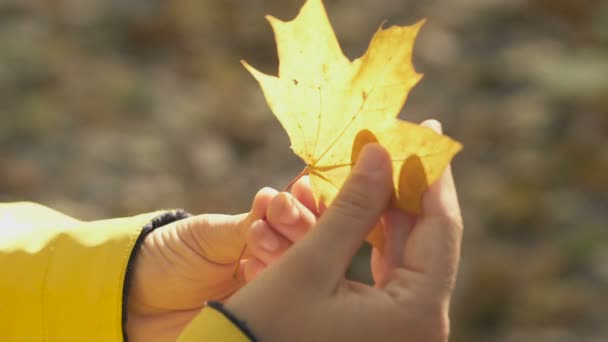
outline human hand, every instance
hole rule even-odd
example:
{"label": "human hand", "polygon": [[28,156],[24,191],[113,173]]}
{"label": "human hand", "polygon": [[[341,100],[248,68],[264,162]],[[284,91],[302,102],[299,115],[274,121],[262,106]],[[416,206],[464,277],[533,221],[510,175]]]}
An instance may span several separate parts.
{"label": "human hand", "polygon": [[[399,252],[404,251],[409,267],[416,270],[430,269],[429,261],[431,262],[428,256],[432,254],[433,245],[440,241],[448,242],[452,240],[441,237],[442,229],[434,229],[432,228],[444,223],[436,221],[447,219],[454,222],[450,224],[462,228],[462,220],[455,187],[450,166],[440,180],[428,190],[429,194],[423,198],[424,215],[418,217],[398,210],[388,210],[383,217],[385,233],[384,249],[382,253],[377,248],[372,249],[371,264],[372,277],[377,285],[387,283],[390,270],[394,268],[400,257]],[[441,124],[435,120],[422,121],[421,126],[427,127],[441,134],[442,130]],[[438,202],[439,196],[448,196],[449,202]],[[436,193],[441,190],[445,195]],[[402,229],[394,229],[398,226],[402,226]]]}
{"label": "human hand", "polygon": [[365,147],[357,164],[338,196],[320,218],[315,228],[274,265],[230,298],[225,305],[226,309],[247,324],[256,336],[265,341],[446,341],[449,334],[448,307],[458,267],[462,232],[462,222],[451,172],[448,168],[442,176],[423,196],[423,215],[411,221],[405,214],[393,212],[386,215],[387,246],[383,255],[374,255],[374,271],[377,282],[374,287],[344,279],[344,274],[353,256],[369,232],[374,227],[389,205],[392,190],[391,177],[391,166],[387,152],[375,143]]}
{"label": "human hand", "polygon": [[[275,261],[295,242],[299,240],[315,222],[316,216],[300,202],[310,203],[310,190],[303,180],[293,185],[293,195],[266,188],[260,190],[253,200],[251,211],[247,214],[235,215],[206,214],[192,217],[172,223],[154,230],[146,236],[136,257],[128,297],[126,330],[130,341],[174,341],[184,327],[201,309],[207,301],[225,299]],[[246,260],[242,260],[238,272],[234,278],[235,260],[247,242]]]}
{"label": "human hand", "polygon": [[275,190],[263,190],[275,195],[266,207],[265,213],[263,203],[253,207],[251,217],[256,217],[255,221],[251,222],[247,237],[247,251],[245,255],[247,258],[244,262],[243,267],[244,275],[247,282],[253,280],[260,272],[279,259],[293,244],[301,239],[315,223],[318,214],[307,176],[294,183],[291,189],[292,193],[282,192],[277,194]]}

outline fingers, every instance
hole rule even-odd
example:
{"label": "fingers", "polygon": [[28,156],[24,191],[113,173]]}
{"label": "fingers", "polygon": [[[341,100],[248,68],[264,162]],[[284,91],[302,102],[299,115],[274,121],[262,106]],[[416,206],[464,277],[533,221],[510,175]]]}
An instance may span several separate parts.
{"label": "fingers", "polygon": [[395,269],[404,266],[403,257],[406,243],[416,220],[414,216],[397,209],[390,209],[383,218],[384,224],[384,249],[381,255],[379,250],[375,249],[372,252],[372,273],[376,287],[383,287],[388,280],[388,275]]}
{"label": "fingers", "polygon": [[233,215],[211,214],[204,214],[178,222],[178,226],[182,241],[198,252],[201,256],[214,263],[219,264],[230,264],[235,262],[241,251],[245,243],[246,232],[244,223],[247,221],[247,214]]}
{"label": "fingers", "polygon": [[272,228],[273,228],[280,234],[289,240],[294,243],[301,239],[315,222],[316,218],[314,214],[291,194],[283,192],[273,198],[268,205],[266,215],[266,219]]}
{"label": "fingers", "polygon": [[[248,233],[247,229],[251,226],[251,224],[257,220],[265,218],[267,209],[269,204],[274,197],[278,194],[278,191],[272,188],[268,187],[264,187],[255,194],[250,211],[246,218],[246,221],[241,224],[241,226],[245,231],[246,235]],[[251,248],[246,248],[242,257],[245,258],[249,257],[251,253]]]}
{"label": "fingers", "polygon": [[376,144],[368,144],[363,150],[356,165],[336,198],[317,223],[317,227],[302,242],[302,247],[297,251],[303,254],[298,256],[301,260],[312,259],[314,264],[301,267],[316,268],[314,272],[324,280],[332,282],[341,280],[353,256],[362,243],[369,232],[379,220],[382,213],[388,205],[392,188],[391,178],[392,174],[389,155],[382,147]]}
{"label": "fingers", "polygon": [[271,188],[263,188],[258,192],[254,198],[250,213],[237,215],[209,214],[205,214],[193,217],[179,222],[180,232],[182,232],[182,240],[199,252],[202,256],[215,263],[222,264],[229,264],[234,262],[239,255],[246,241],[247,231],[251,223],[265,216],[268,205],[272,199],[278,192]]}
{"label": "fingers", "polygon": [[[433,216],[448,217],[456,220],[461,221],[461,214],[454,182],[450,166],[448,166],[438,181],[429,187],[427,193],[423,198],[423,210],[426,216]],[[423,126],[430,128],[441,134],[442,132],[442,126],[437,120],[428,120],[422,123]]]}
{"label": "fingers", "polygon": [[413,216],[397,209],[391,209],[385,216],[385,230],[386,236],[384,256],[386,262],[389,269],[403,266],[403,256],[405,244],[413,227],[415,220]]}
{"label": "fingers", "polygon": [[280,257],[293,243],[275,231],[275,230],[271,228],[267,222],[263,220],[256,220],[251,226],[247,239],[248,248],[251,250],[251,255],[257,258],[266,264],[270,264]]}
{"label": "fingers", "polygon": [[451,292],[454,284],[459,262],[463,225],[458,204],[452,176],[448,167],[438,182],[432,185],[423,197],[423,206],[424,214],[419,220],[417,228],[421,230],[421,238],[425,238],[432,245],[429,271],[437,288]]}
{"label": "fingers", "polygon": [[309,176],[302,176],[292,187],[292,195],[309,210],[316,216],[320,215],[319,214],[314,197],[312,193]]}
{"label": "fingers", "polygon": [[273,197],[266,206],[265,220],[257,220],[252,223],[247,236],[247,243],[250,257],[247,263],[246,275],[248,280],[252,279],[265,267],[273,263],[294,243],[300,240],[315,223],[316,218],[312,212],[298,201],[295,197],[288,193],[283,192]]}
{"label": "fingers", "polygon": [[257,258],[253,257],[247,260],[246,260],[243,266],[243,270],[246,281],[249,282],[255,279],[258,275],[266,266],[262,261]]}
{"label": "fingers", "polygon": [[[462,234],[462,220],[456,192],[451,171],[448,166],[437,182],[431,185],[422,197],[423,213],[419,218],[412,232],[410,239],[406,245],[404,256],[404,264],[409,268],[427,273],[430,278],[432,287],[444,294],[449,294],[452,290],[459,263]],[[441,126],[438,121],[430,120],[423,124],[441,133]]]}
{"label": "fingers", "polygon": [[278,193],[278,191],[272,188],[266,187],[258,191],[254,198],[251,209],[249,215],[251,222],[265,217],[268,205],[271,201]]}

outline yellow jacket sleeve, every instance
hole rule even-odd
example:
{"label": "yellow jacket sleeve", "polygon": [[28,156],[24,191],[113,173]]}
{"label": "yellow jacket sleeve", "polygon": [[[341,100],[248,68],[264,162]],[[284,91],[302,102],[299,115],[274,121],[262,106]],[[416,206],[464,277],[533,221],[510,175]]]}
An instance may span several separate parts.
{"label": "yellow jacket sleeve", "polygon": [[[164,212],[155,212],[131,217],[89,222],[80,221],[38,204],[24,202],[0,204],[0,326],[0,341],[122,341],[123,290],[127,268],[132,251],[144,227],[163,216]],[[209,315],[213,308],[207,308],[202,310],[196,322],[205,321],[195,326],[203,326],[220,341],[234,342],[249,341],[237,326],[217,311],[220,317]],[[193,338],[186,336],[183,341],[200,341],[192,334]]]}
{"label": "yellow jacket sleeve", "polygon": [[218,302],[211,302],[194,318],[182,332],[176,342],[211,341],[242,342],[257,342],[257,340],[248,327],[245,322],[240,320],[231,313],[224,309],[222,304]]}

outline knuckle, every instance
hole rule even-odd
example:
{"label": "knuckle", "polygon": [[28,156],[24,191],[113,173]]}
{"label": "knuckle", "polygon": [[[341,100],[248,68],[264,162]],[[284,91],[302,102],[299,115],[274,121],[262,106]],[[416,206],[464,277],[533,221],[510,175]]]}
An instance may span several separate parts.
{"label": "knuckle", "polygon": [[356,219],[360,219],[369,205],[367,202],[367,199],[365,195],[362,191],[355,189],[351,191],[344,191],[334,203],[333,207],[335,212],[339,213],[342,217]]}
{"label": "knuckle", "polygon": [[450,214],[451,213],[447,213],[440,216],[438,216],[434,219],[436,224],[453,231],[459,231],[463,229],[463,226],[462,221],[458,215]]}
{"label": "knuckle", "polygon": [[377,173],[364,172],[354,168],[351,172],[348,181],[352,184],[357,184],[361,186],[368,187],[377,186],[382,180],[382,175]]}
{"label": "knuckle", "polygon": [[365,173],[358,172],[355,170],[350,176],[342,190],[338,196],[337,205],[355,213],[361,210],[367,209],[372,205],[382,201],[382,193],[379,189],[379,185],[375,177]]}
{"label": "knuckle", "polygon": [[446,238],[446,243],[449,243],[453,247],[458,244],[462,235],[463,227],[462,220],[457,217],[449,216],[441,218],[435,224],[443,231]]}
{"label": "knuckle", "polygon": [[463,231],[463,223],[462,219],[460,215],[450,214],[452,215],[448,215],[445,219],[445,225],[450,231],[454,232],[459,233]]}

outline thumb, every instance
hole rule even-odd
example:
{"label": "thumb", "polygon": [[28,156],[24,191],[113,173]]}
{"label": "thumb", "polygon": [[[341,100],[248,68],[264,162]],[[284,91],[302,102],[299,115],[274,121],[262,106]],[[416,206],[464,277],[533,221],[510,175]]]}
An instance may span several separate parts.
{"label": "thumb", "polygon": [[[246,236],[249,228],[254,221],[264,218],[268,204],[277,192],[273,189],[269,188],[264,188],[255,195],[250,212],[237,215],[209,214],[205,214],[189,218],[188,220],[179,221],[180,229],[184,231],[184,241],[201,256],[214,263],[221,264],[231,264],[235,262],[240,255],[242,250],[246,245]],[[243,257],[249,256],[247,249]]]}
{"label": "thumb", "polygon": [[213,214],[203,214],[179,222],[178,231],[184,231],[182,241],[202,257],[213,263],[220,264],[230,264],[236,261],[245,243],[247,222],[249,221],[248,214],[233,215]]}
{"label": "thumb", "polygon": [[325,279],[331,278],[336,281],[342,278],[354,255],[365,239],[369,232],[376,224],[388,206],[392,190],[392,184],[391,180],[392,172],[389,154],[380,145],[372,143],[365,146],[354,168],[334,201],[321,217],[316,228],[310,233],[306,248],[311,260],[319,260],[318,265],[314,265],[320,275]]}

